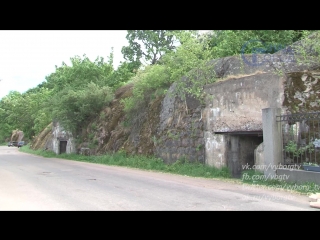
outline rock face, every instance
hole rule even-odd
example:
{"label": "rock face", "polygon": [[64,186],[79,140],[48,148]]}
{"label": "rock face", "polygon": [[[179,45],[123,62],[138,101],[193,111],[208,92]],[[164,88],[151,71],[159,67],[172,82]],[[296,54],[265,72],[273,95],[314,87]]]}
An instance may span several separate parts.
{"label": "rock face", "polygon": [[16,141],[18,142],[23,140],[24,135],[23,131],[17,130],[13,130],[12,133],[10,140],[11,141]]}
{"label": "rock face", "polygon": [[293,72],[287,73],[286,81],[284,83],[284,97],[283,106],[290,110],[289,112],[293,113],[298,112],[307,112],[320,111],[320,103],[319,99],[320,93],[320,71],[313,71]]}
{"label": "rock face", "polygon": [[159,126],[157,132],[157,139],[155,139],[155,154],[167,163],[172,163],[178,160],[204,163],[204,152],[203,129],[203,123],[202,118],[201,105],[199,101],[193,98],[189,97],[184,101],[171,95],[174,90],[175,86],[173,83],[162,102]]}

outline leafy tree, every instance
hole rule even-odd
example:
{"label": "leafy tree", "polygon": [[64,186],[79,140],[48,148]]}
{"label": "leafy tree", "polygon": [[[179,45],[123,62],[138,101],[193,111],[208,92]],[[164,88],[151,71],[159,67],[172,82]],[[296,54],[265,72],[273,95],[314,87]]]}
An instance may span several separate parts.
{"label": "leafy tree", "polygon": [[174,35],[169,32],[171,31],[165,30],[129,30],[126,37],[129,42],[129,46],[123,46],[122,51],[124,58],[130,62],[134,63],[137,68],[141,65],[141,60],[145,58],[145,61],[150,62],[152,66],[157,62],[162,55],[170,51],[175,49],[175,39]]}
{"label": "leafy tree", "polygon": [[83,59],[78,56],[71,58],[71,66],[69,66],[63,62],[61,67],[56,67],[56,72],[52,73],[46,77],[47,85],[48,89],[54,89],[54,92],[58,92],[62,90],[66,87],[70,86],[74,89],[80,89],[87,85],[89,82],[93,82],[100,86],[107,86],[112,85],[108,80],[113,71],[112,62],[110,58],[108,63],[104,63],[104,58],[98,56],[93,63],[86,55],[83,55]]}
{"label": "leafy tree", "polygon": [[20,93],[16,91],[10,91],[9,94],[2,98],[0,102],[0,140],[3,141],[11,136],[12,130],[20,128],[19,127],[19,116],[17,115],[15,110],[18,105],[17,104],[21,101],[18,101],[22,98]]}
{"label": "leafy tree", "polygon": [[118,70],[113,71],[113,72],[108,78],[108,85],[114,89],[114,90],[125,84],[127,82],[136,74],[135,65],[131,63],[127,62],[121,62],[117,69]]}
{"label": "leafy tree", "polygon": [[67,87],[58,93],[52,98],[52,102],[51,106],[53,119],[58,120],[66,130],[70,131],[75,135],[79,133],[83,127],[84,129],[93,117],[97,117],[104,106],[108,104],[113,98],[112,90],[107,86],[100,87],[95,82],[90,82],[85,86],[81,89],[73,89],[71,86]]}
{"label": "leafy tree", "polygon": [[[148,102],[156,95],[164,94],[171,84],[175,82],[176,86],[174,93],[183,99],[184,99],[187,93],[195,97],[200,97],[202,86],[207,83],[211,83],[214,79],[204,77],[203,73],[201,78],[197,73],[193,72],[189,74],[192,69],[204,71],[206,70],[206,62],[211,59],[211,53],[208,47],[203,45],[206,43],[199,40],[199,34],[195,31],[175,31],[177,32],[172,32],[181,43],[181,45],[177,47],[175,51],[167,52],[162,58],[159,64],[146,66],[145,69],[140,69],[137,74],[132,80],[134,83],[133,96],[122,100],[125,106],[125,110],[129,115],[129,117],[139,114],[139,109],[142,109],[146,107]],[[190,81],[185,81],[184,75],[185,76],[189,77]]]}
{"label": "leafy tree", "polygon": [[[4,98],[0,102],[0,113],[1,119],[0,126],[3,131],[2,135],[6,137],[10,136],[12,130],[17,129],[22,130],[26,139],[29,139],[33,136],[41,131],[51,120],[50,113],[52,111],[47,111],[43,108],[45,103],[47,102],[49,98],[51,93],[48,89],[43,88],[39,89],[37,88],[22,94],[15,91],[11,92]],[[42,120],[40,126],[39,123],[35,125],[36,122],[40,120],[40,115]]]}

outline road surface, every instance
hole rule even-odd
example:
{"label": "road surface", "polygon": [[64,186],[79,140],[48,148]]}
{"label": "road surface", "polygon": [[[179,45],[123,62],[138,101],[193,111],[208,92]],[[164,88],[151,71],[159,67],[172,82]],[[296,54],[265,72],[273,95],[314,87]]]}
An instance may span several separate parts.
{"label": "road surface", "polygon": [[51,158],[45,158],[20,152],[18,148],[14,147],[0,146],[0,210],[4,210],[75,211],[79,210],[102,211],[198,211],[240,211],[244,210],[253,211],[259,210],[264,211],[290,210],[299,211],[320,211],[309,206],[309,200],[307,196],[281,191],[252,187],[235,182],[191,177],[119,167]]}

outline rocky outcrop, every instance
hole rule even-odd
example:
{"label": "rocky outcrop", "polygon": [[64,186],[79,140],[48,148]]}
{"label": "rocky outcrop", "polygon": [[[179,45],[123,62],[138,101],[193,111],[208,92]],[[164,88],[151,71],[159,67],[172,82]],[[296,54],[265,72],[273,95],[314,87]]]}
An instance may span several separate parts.
{"label": "rocky outcrop", "polygon": [[286,74],[286,80],[284,83],[284,97],[283,106],[288,109],[287,113],[306,112],[313,112],[320,111],[320,71],[315,70],[313,71],[291,72]]}
{"label": "rocky outcrop", "polygon": [[21,131],[17,129],[18,130],[13,130],[12,133],[10,140],[10,141],[14,141],[18,142],[23,140],[24,135],[23,131]]}
{"label": "rocky outcrop", "polygon": [[173,97],[172,94],[175,88],[175,84],[173,84],[168,91],[168,92],[162,102],[161,108],[159,125],[157,128],[157,136],[155,140],[155,154],[167,163],[172,163],[178,160],[204,163],[204,147],[203,132],[202,107],[199,101],[191,97],[187,97],[185,101],[182,100],[177,97]]}

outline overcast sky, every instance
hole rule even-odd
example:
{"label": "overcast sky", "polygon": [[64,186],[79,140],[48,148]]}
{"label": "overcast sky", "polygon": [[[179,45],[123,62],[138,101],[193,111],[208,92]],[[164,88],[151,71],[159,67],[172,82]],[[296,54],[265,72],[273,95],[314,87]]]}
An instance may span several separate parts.
{"label": "overcast sky", "polygon": [[15,31],[17,30],[8,31],[0,30],[0,99],[8,94],[12,90],[18,91],[22,93],[32,88],[45,81],[45,77],[55,71],[55,65],[60,66],[63,61],[70,66],[70,58],[78,55],[82,57],[84,53],[93,62],[99,55],[106,60],[110,53],[113,46],[114,50],[114,66],[117,67],[120,61],[124,61],[121,51],[122,46],[127,46],[128,43],[125,37],[127,32],[126,30],[117,31],[113,30],[85,31],[65,30],[61,31],[48,30],[26,31]]}

